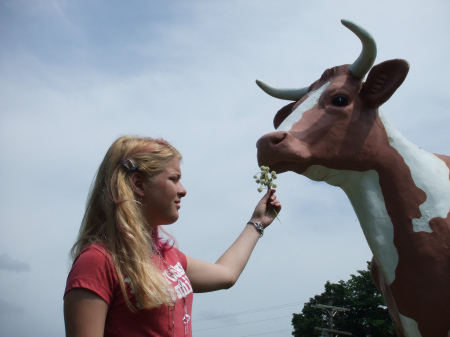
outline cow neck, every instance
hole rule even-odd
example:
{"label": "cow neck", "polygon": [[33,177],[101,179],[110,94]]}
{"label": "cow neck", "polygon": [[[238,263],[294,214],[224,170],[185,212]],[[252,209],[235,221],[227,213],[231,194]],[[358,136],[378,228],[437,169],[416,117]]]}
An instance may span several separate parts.
{"label": "cow neck", "polygon": [[[450,209],[450,173],[449,168],[445,162],[439,157],[420,148],[410,142],[397,131],[390,123],[383,114],[379,114],[387,133],[389,143],[401,158],[407,168],[402,170],[406,174],[409,172],[416,190],[412,194],[417,195],[422,194],[419,207],[420,213],[418,217],[413,218],[413,228],[414,232],[432,232],[430,225],[430,220],[437,217],[446,218]],[[390,170],[394,174],[399,174],[398,170]],[[403,177],[395,177],[396,182]],[[411,199],[411,195],[405,197]],[[409,189],[414,191],[414,188]]]}
{"label": "cow neck", "polygon": [[389,284],[393,282],[395,278],[395,269],[398,263],[398,253],[394,243],[394,227],[387,211],[379,181],[378,173],[374,170],[362,172],[346,170],[341,170],[329,169],[323,166],[317,165],[313,165],[303,174],[312,179],[319,181],[324,181],[334,186],[341,187],[347,195],[355,211],[367,241]]}
{"label": "cow neck", "polygon": [[[356,213],[367,241],[376,259],[379,263],[388,284],[394,282],[399,261],[399,256],[406,256],[411,253],[411,248],[423,234],[431,234],[430,220],[438,217],[447,218],[450,207],[450,192],[449,169],[445,163],[436,156],[419,148],[407,140],[387,122],[386,118],[381,117],[387,133],[383,152],[377,154],[378,165],[371,170],[362,172],[356,171],[331,169],[318,165],[312,166],[303,174],[311,179],[328,183],[342,188],[347,195]],[[427,200],[440,203],[438,208],[427,207]],[[436,234],[428,235],[430,239],[436,238]],[[436,181],[430,182],[430,177],[436,177]],[[433,222],[436,228],[439,223]],[[419,231],[422,235],[416,235]]]}
{"label": "cow neck", "polygon": [[[423,335],[432,336],[442,336],[449,331],[449,323],[435,321],[448,305],[448,299],[440,294],[435,289],[447,289],[450,276],[450,271],[447,267],[440,270],[432,270],[434,262],[450,256],[450,247],[448,243],[448,230],[450,226],[450,173],[449,168],[450,158],[429,153],[411,143],[394,128],[381,113],[380,117],[386,130],[390,146],[394,149],[397,155],[394,168],[385,172],[380,171],[380,181],[386,200],[387,209],[394,222],[394,243],[399,253],[399,260],[396,270],[396,277],[390,288],[397,302],[399,311],[405,316],[412,318],[419,324],[421,332],[429,331]],[[396,209],[396,203],[399,197],[393,199],[392,194],[400,195],[400,199],[407,199],[415,202],[403,217]],[[388,188],[393,176],[399,185],[393,189]],[[423,314],[423,303],[434,303],[427,309],[427,315]],[[431,277],[420,277],[423,275],[434,275]],[[405,173],[402,180],[401,172],[410,172]],[[391,191],[398,191],[398,193],[388,193]],[[392,155],[391,161],[395,159]]]}

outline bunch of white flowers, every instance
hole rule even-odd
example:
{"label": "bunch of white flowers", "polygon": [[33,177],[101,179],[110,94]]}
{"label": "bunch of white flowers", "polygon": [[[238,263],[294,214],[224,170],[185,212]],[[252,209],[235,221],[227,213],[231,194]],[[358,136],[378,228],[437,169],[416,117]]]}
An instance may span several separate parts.
{"label": "bunch of white flowers", "polygon": [[[254,178],[256,181],[256,183],[260,185],[258,188],[258,192],[262,192],[264,188],[268,189],[277,188],[277,185],[272,182],[277,178],[276,172],[275,171],[269,172],[270,171],[269,167],[265,166],[261,166],[260,169],[261,170],[256,176],[255,174]],[[258,174],[261,175],[258,178]]]}

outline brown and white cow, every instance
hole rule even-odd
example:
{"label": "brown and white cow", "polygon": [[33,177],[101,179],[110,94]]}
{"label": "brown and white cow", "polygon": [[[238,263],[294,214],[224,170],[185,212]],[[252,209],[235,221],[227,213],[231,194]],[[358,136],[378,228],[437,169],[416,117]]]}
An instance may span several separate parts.
{"label": "brown and white cow", "polygon": [[[398,59],[386,61],[371,68],[376,56],[376,45],[370,34],[360,27],[348,21],[342,20],[343,24],[359,37],[363,46],[361,54],[352,65],[343,65],[326,70],[319,79],[308,87],[300,89],[277,89],[257,80],[258,85],[266,92],[274,97],[294,101],[277,112],[274,119],[275,132],[263,136],[257,143],[259,165],[266,165],[278,172],[293,171],[316,181],[324,181],[345,191],[356,213],[368,243],[374,255],[371,270],[372,278],[384,297],[399,336],[450,337],[450,157],[426,152],[405,139],[388,121],[378,108],[388,100],[405,79],[409,69],[408,62]],[[367,81],[362,81],[368,72]]]}

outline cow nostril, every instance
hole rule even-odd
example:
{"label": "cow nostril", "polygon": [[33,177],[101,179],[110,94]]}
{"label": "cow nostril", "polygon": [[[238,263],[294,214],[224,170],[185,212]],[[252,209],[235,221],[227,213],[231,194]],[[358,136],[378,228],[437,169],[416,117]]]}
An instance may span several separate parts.
{"label": "cow nostril", "polygon": [[285,132],[276,132],[278,133],[273,133],[271,139],[270,137],[270,141],[273,145],[277,145],[282,142],[283,142],[287,135],[287,133]]}
{"label": "cow nostril", "polygon": [[263,136],[257,141],[256,146],[260,152],[262,150],[264,151],[274,147],[281,143],[285,140],[288,135],[288,133],[283,131],[284,132],[276,132],[267,134]]}

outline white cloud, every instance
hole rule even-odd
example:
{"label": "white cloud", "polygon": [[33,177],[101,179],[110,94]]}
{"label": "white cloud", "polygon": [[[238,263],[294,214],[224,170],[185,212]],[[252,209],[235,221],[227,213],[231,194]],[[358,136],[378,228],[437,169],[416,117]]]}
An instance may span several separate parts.
{"label": "white cloud", "polygon": [[4,253],[0,255],[0,270],[4,270],[16,272],[20,273],[21,272],[29,272],[31,269],[28,263],[22,262],[12,258],[8,255],[8,254]]}

